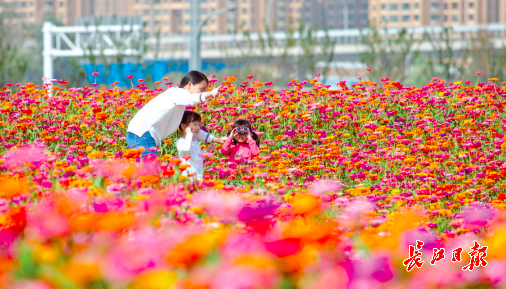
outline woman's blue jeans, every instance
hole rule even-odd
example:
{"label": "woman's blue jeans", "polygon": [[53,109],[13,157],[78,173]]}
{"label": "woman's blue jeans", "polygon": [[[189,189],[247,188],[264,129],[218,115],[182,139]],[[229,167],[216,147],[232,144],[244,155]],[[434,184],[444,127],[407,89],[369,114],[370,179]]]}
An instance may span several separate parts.
{"label": "woman's blue jeans", "polygon": [[157,147],[156,143],[154,139],[150,134],[151,133],[147,132],[140,137],[130,132],[127,132],[126,138],[128,147],[131,148],[140,148],[142,147],[146,149],[142,152],[142,158],[146,155],[152,154],[158,157]]}

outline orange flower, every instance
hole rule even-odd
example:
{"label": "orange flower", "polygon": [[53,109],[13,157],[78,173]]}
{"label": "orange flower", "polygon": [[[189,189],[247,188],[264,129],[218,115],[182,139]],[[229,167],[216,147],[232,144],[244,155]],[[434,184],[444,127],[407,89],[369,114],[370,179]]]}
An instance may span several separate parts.
{"label": "orange flower", "polygon": [[184,242],[178,245],[174,250],[169,253],[168,260],[169,264],[174,265],[187,265],[194,262],[198,260],[210,252],[224,242],[226,235],[225,231],[212,232],[214,233],[199,234],[191,236]]}
{"label": "orange flower", "polygon": [[299,215],[305,214],[314,213],[319,211],[319,199],[316,197],[311,195],[305,194],[298,194],[294,197],[293,206],[293,213]]}
{"label": "orange flower", "polygon": [[160,181],[161,180],[159,176],[143,176],[139,177],[139,180],[143,182],[141,183],[144,185],[150,186],[148,185],[157,185]]}
{"label": "orange flower", "polygon": [[185,171],[187,168],[191,167],[191,165],[187,164],[183,164],[178,167],[181,172]]}
{"label": "orange flower", "polygon": [[123,154],[123,158],[127,159],[134,158],[140,158],[142,153],[142,150],[140,149],[127,149]]}
{"label": "orange flower", "polygon": [[23,180],[19,180],[11,178],[0,179],[0,197],[3,198],[9,199],[15,197],[24,193],[28,190],[28,184]]}
{"label": "orange flower", "polygon": [[90,159],[94,159],[101,158],[103,157],[103,153],[99,151],[94,151],[96,152],[92,152],[88,154],[88,156]]}
{"label": "orange flower", "polygon": [[121,213],[105,213],[100,215],[95,224],[94,227],[99,230],[108,231],[114,231],[118,232],[122,231],[126,229],[132,225],[135,219],[134,215],[131,213],[125,213],[119,212]]}
{"label": "orange flower", "polygon": [[96,121],[102,121],[108,118],[109,116],[109,115],[103,112],[100,112],[95,115]]}
{"label": "orange flower", "polygon": [[70,216],[69,220],[71,225],[72,231],[89,231],[93,230],[93,228],[99,216],[100,215],[89,213],[83,213],[79,214],[75,214]]}
{"label": "orange flower", "polygon": [[92,281],[97,280],[101,278],[101,274],[98,265],[93,263],[80,263],[72,262],[67,264],[62,268],[65,275],[67,277],[73,281],[83,284],[86,284]]}

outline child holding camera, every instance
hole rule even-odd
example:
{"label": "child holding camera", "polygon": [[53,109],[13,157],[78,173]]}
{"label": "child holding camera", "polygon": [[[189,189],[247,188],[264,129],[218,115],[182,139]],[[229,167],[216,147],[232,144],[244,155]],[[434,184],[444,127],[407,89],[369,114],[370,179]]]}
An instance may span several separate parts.
{"label": "child holding camera", "polygon": [[223,145],[220,152],[224,155],[229,156],[229,161],[235,163],[239,165],[244,165],[255,157],[259,155],[259,151],[260,139],[256,133],[252,131],[251,125],[248,121],[244,120],[237,120],[233,125],[232,129],[227,133],[228,138]]}

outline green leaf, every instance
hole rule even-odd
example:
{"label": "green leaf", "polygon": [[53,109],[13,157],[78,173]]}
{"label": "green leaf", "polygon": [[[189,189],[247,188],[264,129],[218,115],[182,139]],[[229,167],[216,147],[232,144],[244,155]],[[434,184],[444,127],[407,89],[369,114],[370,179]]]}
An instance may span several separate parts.
{"label": "green leaf", "polygon": [[67,277],[52,266],[47,264],[41,266],[40,271],[41,275],[59,285],[58,287],[60,288],[71,289],[75,289],[79,288],[79,287],[71,282]]}
{"label": "green leaf", "polygon": [[93,180],[93,185],[94,183],[95,187],[105,189],[104,185],[104,181],[103,178],[99,177],[98,177]]}
{"label": "green leaf", "polygon": [[23,279],[33,279],[37,277],[39,269],[33,257],[32,250],[28,244],[24,242],[22,242],[19,247],[19,258],[20,264],[19,269],[15,273],[16,278]]}
{"label": "green leaf", "polygon": [[217,251],[215,250],[214,250],[209,254],[208,254],[204,261],[206,263],[216,263],[219,259],[219,255]]}
{"label": "green leaf", "polygon": [[296,287],[286,278],[283,278],[281,285],[277,288],[280,289],[292,289]]}

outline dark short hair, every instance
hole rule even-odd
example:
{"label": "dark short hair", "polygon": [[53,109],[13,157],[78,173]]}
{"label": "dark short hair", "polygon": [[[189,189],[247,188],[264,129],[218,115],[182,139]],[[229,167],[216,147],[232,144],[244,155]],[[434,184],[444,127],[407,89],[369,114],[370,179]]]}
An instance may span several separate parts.
{"label": "dark short hair", "polygon": [[197,121],[201,122],[202,120],[201,115],[193,111],[185,111],[182,118],[181,122],[178,128],[180,136],[183,130],[181,126],[183,124],[185,124],[187,126],[192,122]]}
{"label": "dark short hair", "polygon": [[190,71],[184,76],[180,83],[179,88],[183,88],[190,82],[193,84],[198,84],[202,82],[202,81],[206,81],[207,84],[209,84],[208,77],[201,72],[197,71]]}

